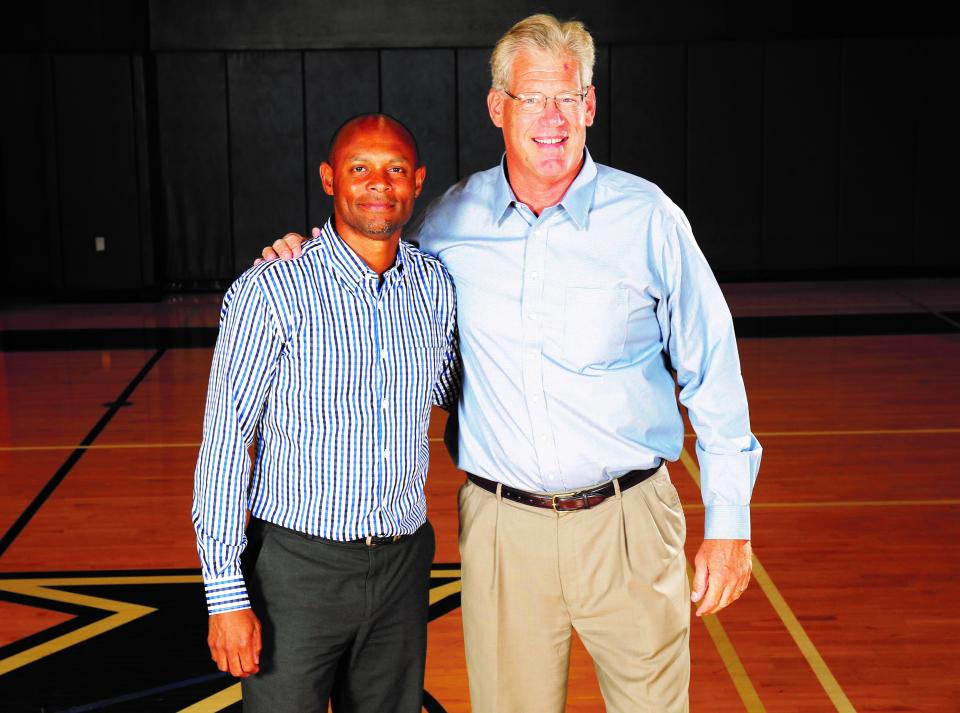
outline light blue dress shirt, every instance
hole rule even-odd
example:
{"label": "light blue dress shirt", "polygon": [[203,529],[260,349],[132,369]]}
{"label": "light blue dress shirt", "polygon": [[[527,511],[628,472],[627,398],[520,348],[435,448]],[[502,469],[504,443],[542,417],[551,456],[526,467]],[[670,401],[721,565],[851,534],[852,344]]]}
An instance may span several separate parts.
{"label": "light blue dress shirt", "polygon": [[680,395],[696,431],[707,539],[750,538],[749,501],[761,459],[761,446],[752,434],[731,316],[718,285],[694,239],[686,216],[652,182],[596,163],[586,152],[582,170],[559,203],[537,215],[516,200],[505,174],[505,163],[456,184],[430,206],[414,231],[423,251],[440,257],[455,282],[464,379],[459,415],[458,467],[519,489],[542,492],[572,491],[680,457],[684,434],[671,368],[676,371]]}

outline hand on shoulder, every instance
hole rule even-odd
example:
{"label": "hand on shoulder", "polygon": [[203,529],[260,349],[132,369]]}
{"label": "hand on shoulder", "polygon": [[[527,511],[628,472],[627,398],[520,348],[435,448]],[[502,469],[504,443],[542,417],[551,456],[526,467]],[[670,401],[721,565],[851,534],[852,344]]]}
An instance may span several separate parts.
{"label": "hand on shoulder", "polygon": [[[262,257],[255,260],[254,265],[267,261],[271,261],[276,259],[289,260],[300,256],[302,252],[301,246],[307,239],[298,233],[290,232],[274,242],[271,246],[264,247],[261,253]],[[317,226],[312,229],[312,237],[316,238],[320,235],[320,230]]]}

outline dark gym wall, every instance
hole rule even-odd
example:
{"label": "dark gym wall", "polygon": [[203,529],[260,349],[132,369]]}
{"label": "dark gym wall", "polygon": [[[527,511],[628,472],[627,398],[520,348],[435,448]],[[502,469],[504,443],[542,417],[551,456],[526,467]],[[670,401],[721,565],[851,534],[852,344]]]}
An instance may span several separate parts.
{"label": "dark gym wall", "polygon": [[953,87],[960,70],[958,33],[943,9],[913,6],[910,16],[844,11],[823,3],[760,4],[700,2],[499,2],[488,3],[285,0],[271,3],[182,0],[146,2],[44,0],[9,16],[0,31],[0,70],[5,100],[0,115],[0,244],[7,258],[0,275],[6,295],[63,291],[221,288],[253,260],[259,248],[287,230],[303,231],[327,218],[331,206],[316,175],[331,131],[349,115],[384,110],[406,121],[417,135],[429,175],[421,207],[459,178],[497,163],[503,142],[486,115],[489,49],[516,19],[541,10],[584,19],[598,42],[595,76],[600,111],[587,143],[595,159],[654,180],[687,212],[704,251],[721,278],[756,278],[921,274],[960,270],[954,215],[960,112]]}

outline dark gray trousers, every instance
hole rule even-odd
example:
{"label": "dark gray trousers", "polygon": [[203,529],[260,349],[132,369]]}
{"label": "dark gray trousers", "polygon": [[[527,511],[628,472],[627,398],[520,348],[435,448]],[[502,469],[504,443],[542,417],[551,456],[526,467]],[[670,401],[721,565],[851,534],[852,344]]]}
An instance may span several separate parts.
{"label": "dark gray trousers", "polygon": [[335,713],[421,713],[429,601],[429,575],[435,548],[434,533],[429,521],[408,539],[371,548],[362,543],[344,543],[310,536],[254,519],[248,528],[252,556],[244,563],[253,609],[262,622],[263,642],[259,673],[242,681],[244,713],[326,713],[329,700]]}

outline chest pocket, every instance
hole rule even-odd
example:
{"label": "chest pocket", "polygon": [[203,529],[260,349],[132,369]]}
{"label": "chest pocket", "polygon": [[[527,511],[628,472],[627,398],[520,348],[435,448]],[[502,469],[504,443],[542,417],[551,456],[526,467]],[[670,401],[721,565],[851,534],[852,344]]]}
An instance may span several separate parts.
{"label": "chest pocket", "polygon": [[431,378],[435,378],[439,373],[445,351],[443,347],[432,345],[418,345],[414,352],[419,364]]}
{"label": "chest pocket", "polygon": [[626,289],[618,287],[610,288],[566,287],[564,294],[563,329],[562,346],[565,359],[581,373],[587,368],[607,366],[620,358],[624,350],[628,312],[628,294]]}

